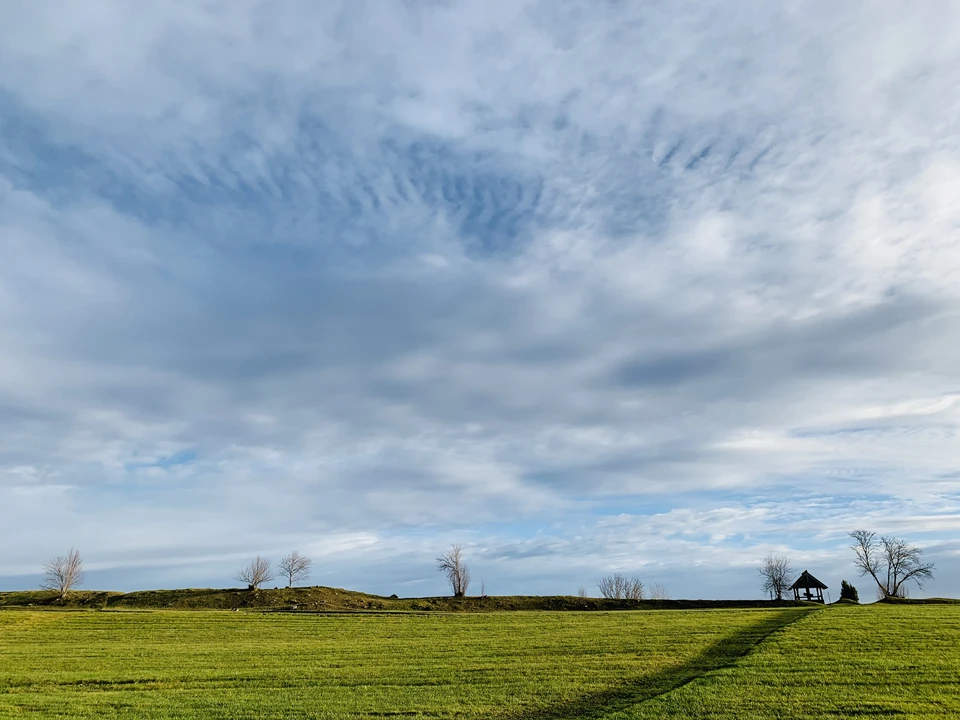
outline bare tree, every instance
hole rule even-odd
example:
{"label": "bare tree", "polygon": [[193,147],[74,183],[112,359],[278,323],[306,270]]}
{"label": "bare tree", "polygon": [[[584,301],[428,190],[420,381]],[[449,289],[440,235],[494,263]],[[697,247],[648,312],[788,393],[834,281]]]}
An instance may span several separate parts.
{"label": "bare tree", "polygon": [[650,590],[650,598],[657,600],[669,600],[670,598],[669,593],[666,588],[666,587],[659,583],[655,583]]}
{"label": "bare tree", "polygon": [[763,560],[761,565],[757,568],[763,582],[762,589],[774,600],[780,601],[788,589],[795,574],[795,570],[790,565],[788,558],[782,555],[775,555],[771,553]]}
{"label": "bare tree", "polygon": [[627,578],[619,573],[614,574],[603,578],[597,583],[602,597],[609,599],[621,599],[642,600],[644,596],[644,586],[641,580],[635,577],[631,578]]}
{"label": "bare tree", "polygon": [[580,586],[578,590],[578,598],[583,599],[589,598],[588,597],[588,595],[587,590],[585,586]]}
{"label": "bare tree", "polygon": [[56,591],[61,601],[65,599],[70,591],[81,585],[84,579],[83,566],[83,560],[77,550],[71,549],[68,554],[55,557],[44,566],[44,579],[41,584],[41,588]]}
{"label": "bare tree", "polygon": [[879,597],[906,597],[908,593],[907,583],[913,581],[921,590],[925,581],[933,579],[934,562],[923,562],[923,550],[907,544],[905,540],[889,536],[877,537],[875,532],[864,530],[855,530],[848,535],[855,541],[851,548],[856,554],[855,564],[863,577],[869,575],[877,583]]}
{"label": "bare tree", "polygon": [[248,589],[255,590],[259,589],[261,585],[274,579],[274,575],[272,571],[270,561],[258,555],[250,564],[239,571],[236,577],[239,581],[247,584]]}
{"label": "bare tree", "polygon": [[312,560],[296,551],[294,551],[282,558],[279,562],[277,567],[280,572],[281,577],[285,577],[288,581],[287,587],[291,587],[297,582],[304,580],[309,577],[312,564]]}
{"label": "bare tree", "polygon": [[445,574],[455,597],[461,597],[465,596],[471,577],[469,570],[463,560],[461,545],[453,545],[451,549],[444,554],[436,558],[437,569]]}

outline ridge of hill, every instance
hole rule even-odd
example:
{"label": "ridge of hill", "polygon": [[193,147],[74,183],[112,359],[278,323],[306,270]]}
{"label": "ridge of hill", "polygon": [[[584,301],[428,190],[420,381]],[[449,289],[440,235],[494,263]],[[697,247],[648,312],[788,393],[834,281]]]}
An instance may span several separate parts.
{"label": "ridge of hill", "polygon": [[616,600],[570,596],[489,596],[400,598],[396,596],[386,597],[342,589],[319,586],[252,590],[242,589],[186,589],[139,591],[126,593],[109,591],[73,591],[63,603],[53,592],[41,590],[0,592],[0,608],[30,607],[56,609],[168,609],[191,610],[242,610],[313,612],[473,612],[543,610],[567,611],[750,608],[788,607],[808,604],[789,601],[777,603],[765,600]]}
{"label": "ridge of hill", "polygon": [[944,598],[903,598],[887,597],[876,601],[879,603],[902,605],[918,605],[933,604],[937,605],[950,604],[960,604],[960,599]]}

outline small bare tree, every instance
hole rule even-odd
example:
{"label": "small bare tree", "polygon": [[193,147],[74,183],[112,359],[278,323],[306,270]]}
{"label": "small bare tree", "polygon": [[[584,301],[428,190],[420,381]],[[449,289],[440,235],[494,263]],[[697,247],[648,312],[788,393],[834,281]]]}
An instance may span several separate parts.
{"label": "small bare tree", "polygon": [[771,553],[766,556],[758,568],[758,572],[763,582],[762,587],[772,600],[783,600],[784,595],[788,589],[795,574],[794,570],[790,565],[788,558],[782,555],[775,555]]}
{"label": "small bare tree", "polygon": [[578,598],[583,599],[589,598],[588,597],[588,595],[587,590],[585,586],[580,586],[578,590],[578,595],[577,593]]}
{"label": "small bare tree", "polygon": [[635,577],[629,578],[619,573],[614,574],[603,578],[597,583],[602,597],[609,599],[619,599],[642,600],[644,596],[644,586],[641,580]]}
{"label": "small bare tree", "polygon": [[288,588],[301,581],[309,577],[312,564],[312,560],[296,551],[293,551],[279,561],[278,566],[281,576],[288,580]]}
{"label": "small bare tree", "polygon": [[44,566],[44,579],[41,584],[41,588],[56,591],[61,601],[65,599],[70,591],[81,585],[84,579],[83,562],[78,550],[71,549],[68,554],[55,557]]}
{"label": "small bare tree", "polygon": [[247,584],[248,589],[253,590],[259,589],[261,585],[274,579],[274,575],[272,571],[270,561],[258,555],[250,564],[239,571],[236,577],[239,581]]}
{"label": "small bare tree", "polygon": [[455,597],[461,597],[465,596],[471,577],[469,570],[463,560],[461,545],[453,545],[451,549],[444,554],[436,558],[437,569],[445,574]]}
{"label": "small bare tree", "polygon": [[891,597],[902,598],[908,595],[908,583],[912,581],[922,590],[925,581],[933,579],[934,562],[923,562],[923,550],[907,544],[905,540],[889,536],[877,537],[875,532],[864,530],[855,530],[848,535],[855,541],[851,548],[856,554],[855,563],[862,576],[870,575],[878,586],[878,595],[882,598]]}
{"label": "small bare tree", "polygon": [[650,591],[650,598],[656,600],[669,600],[670,598],[669,593],[664,585],[655,582]]}

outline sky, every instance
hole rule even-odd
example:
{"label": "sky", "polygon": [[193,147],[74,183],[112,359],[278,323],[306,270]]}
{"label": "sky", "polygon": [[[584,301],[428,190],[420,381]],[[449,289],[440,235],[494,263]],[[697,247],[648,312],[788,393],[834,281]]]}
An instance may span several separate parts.
{"label": "sky", "polygon": [[960,4],[955,2],[758,0],[172,0],[166,2],[34,0],[0,5],[0,589],[37,587],[43,562],[75,546],[86,560],[87,588],[230,587],[246,562],[298,550],[314,559],[312,583],[408,597],[448,592],[433,559],[456,542],[488,594],[573,594],[615,571],[663,585],[676,598],[762,598],[756,567],[771,552],[827,582],[836,600],[841,578],[874,595],[854,567],[847,533],[859,527],[907,538],[937,564],[936,580],[914,596],[960,596]]}

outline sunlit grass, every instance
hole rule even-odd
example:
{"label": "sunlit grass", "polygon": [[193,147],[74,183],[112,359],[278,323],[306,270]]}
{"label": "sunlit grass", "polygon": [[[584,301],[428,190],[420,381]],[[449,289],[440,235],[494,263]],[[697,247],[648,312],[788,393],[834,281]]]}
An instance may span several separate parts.
{"label": "sunlit grass", "polygon": [[495,613],[479,615],[310,615],[198,612],[46,612],[12,611],[0,614],[0,717],[23,717],[318,718],[382,717],[487,718],[547,717],[540,712],[577,702],[587,694],[608,701],[631,696],[649,682],[668,690],[675,675],[694,662],[706,667],[717,659],[699,657],[713,645],[740,632],[747,645],[782,623],[800,616],[804,610],[777,611],[631,612],[607,613]]}
{"label": "sunlit grass", "polygon": [[121,718],[365,718],[388,717],[536,720],[568,718],[733,718],[952,717],[960,714],[960,606],[835,606],[827,609],[450,614],[298,614],[201,611],[14,611],[0,612],[0,717]]}
{"label": "sunlit grass", "polygon": [[770,637],[734,666],[703,677],[665,696],[644,703],[625,718],[781,718],[785,720],[807,718],[960,718],[960,607],[953,605],[875,605],[867,606],[837,606],[806,616],[803,620]]}

